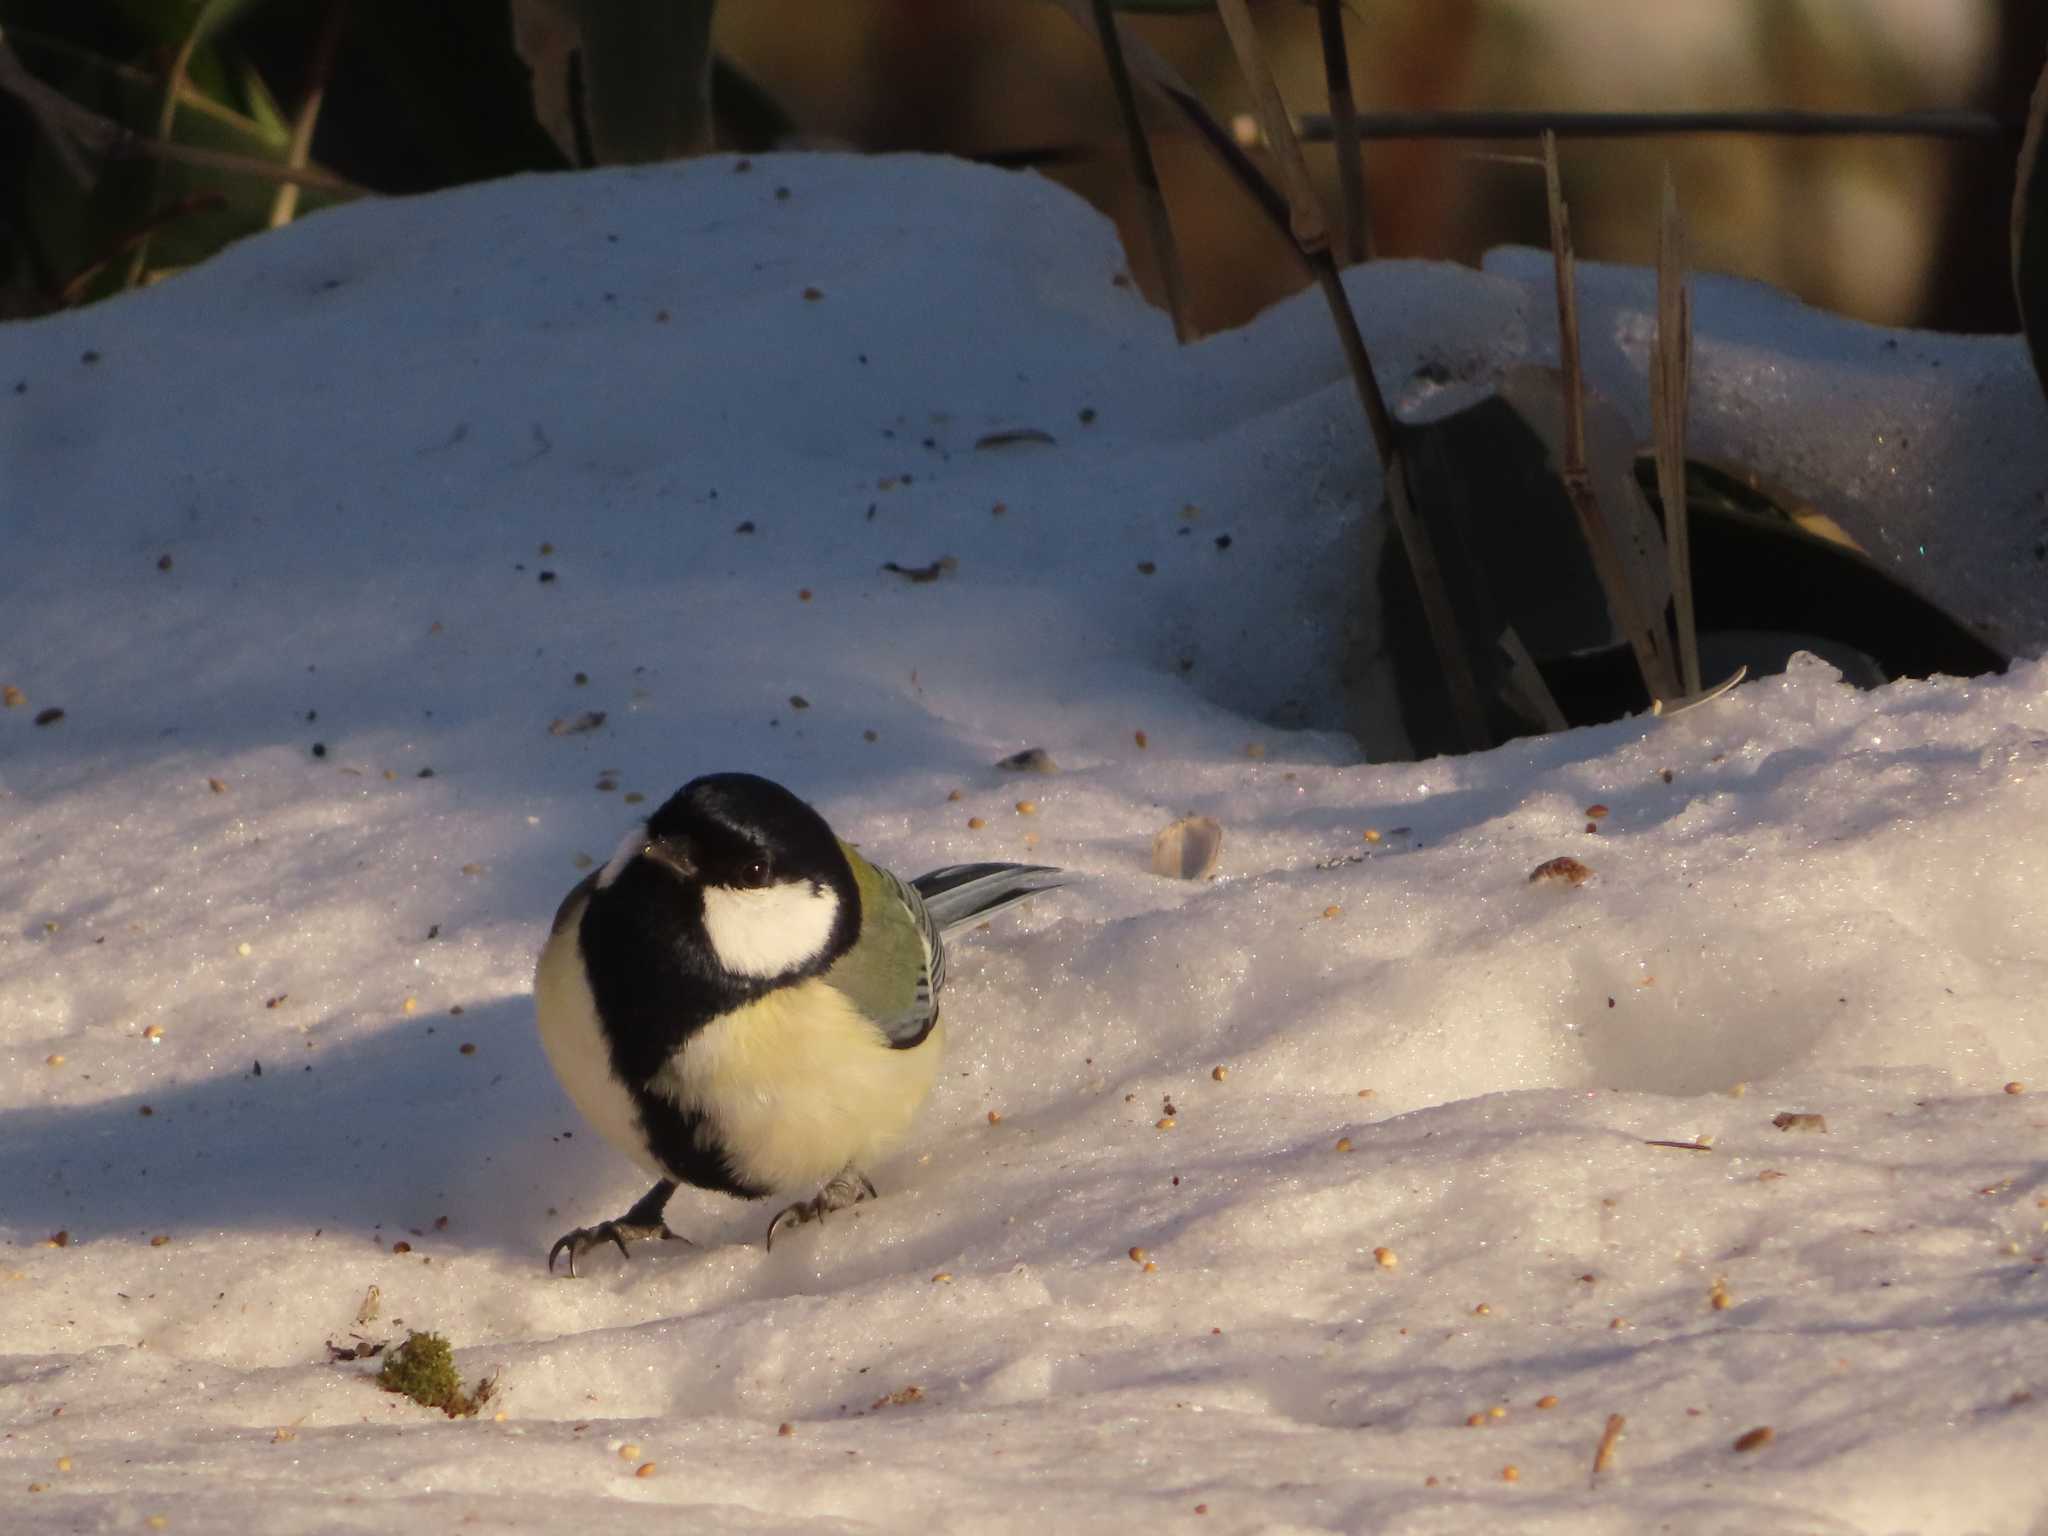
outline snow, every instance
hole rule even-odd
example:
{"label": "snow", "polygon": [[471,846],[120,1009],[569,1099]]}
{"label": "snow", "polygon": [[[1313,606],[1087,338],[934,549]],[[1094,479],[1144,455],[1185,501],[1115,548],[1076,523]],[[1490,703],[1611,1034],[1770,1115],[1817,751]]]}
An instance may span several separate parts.
{"label": "snow", "polygon": [[[1339,643],[1379,490],[1341,363],[1313,294],[1185,351],[1128,286],[1109,227],[1047,183],[937,160],[811,156],[524,180],[323,213],[132,299],[0,330],[1,680],[24,694],[0,729],[0,1525],[48,1531],[387,1531],[412,1518],[526,1533],[641,1531],[650,1504],[719,1530],[1701,1531],[2030,1532],[2048,1507],[2048,1276],[2041,1096],[2048,1083],[2048,589],[2038,569],[2048,416],[2018,343],[1872,331],[1740,283],[1700,283],[1696,439],[1767,473],[1860,489],[1865,547],[2024,653],[2006,676],[1853,690],[1811,659],[1712,705],[1420,764],[1338,734]],[[549,1279],[547,1244],[637,1198],[641,1176],[575,1120],[532,1033],[530,968],[556,901],[638,813],[695,773],[732,766],[784,780],[896,870],[998,856],[1061,864],[1078,877],[957,946],[948,969],[949,1067],[907,1150],[872,1171],[884,1196],[762,1252],[767,1210],[685,1190],[668,1214],[695,1241]],[[1486,271],[1386,263],[1348,278],[1391,391],[1552,354],[1548,268],[1511,251]],[[325,1347],[439,1330],[493,1401],[459,1421],[388,1395]],[[1647,277],[1585,264],[1589,366],[1639,425]],[[1149,873],[1151,835],[1191,811],[1224,824],[1219,877],[1179,883]],[[1049,777],[989,766],[1028,745],[1057,760]],[[1566,854],[1592,869],[1585,884],[1527,878]],[[1591,1471],[1610,1414],[1626,1417],[1606,1470]],[[927,584],[879,569],[957,561]]]}

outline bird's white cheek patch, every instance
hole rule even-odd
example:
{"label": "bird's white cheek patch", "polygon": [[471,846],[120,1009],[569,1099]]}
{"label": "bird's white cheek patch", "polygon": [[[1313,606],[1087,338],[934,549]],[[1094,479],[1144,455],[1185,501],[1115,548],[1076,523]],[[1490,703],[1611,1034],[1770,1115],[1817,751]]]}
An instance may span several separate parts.
{"label": "bird's white cheek patch", "polygon": [[817,958],[830,938],[840,905],[831,888],[800,882],[753,889],[733,889],[708,885],[703,892],[704,929],[719,960],[729,972],[764,980],[796,971]]}

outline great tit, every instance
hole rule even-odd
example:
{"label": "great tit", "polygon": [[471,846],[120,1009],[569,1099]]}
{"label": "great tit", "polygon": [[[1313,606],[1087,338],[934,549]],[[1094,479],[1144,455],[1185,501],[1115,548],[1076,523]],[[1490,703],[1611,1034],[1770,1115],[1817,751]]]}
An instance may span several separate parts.
{"label": "great tit", "polygon": [[569,1276],[591,1246],[675,1236],[662,1215],[679,1183],[753,1200],[790,1188],[821,1188],[775,1215],[766,1237],[876,1195],[864,1168],[904,1133],[935,1082],[943,1040],[938,999],[946,970],[942,936],[1062,882],[1055,868],[995,862],[946,866],[907,883],[842,842],[814,809],[782,786],[749,773],[721,773],[693,779],[626,837],[612,858],[563,899],[538,962],[535,989],[539,1034],[555,1073],[585,1119],[659,1181],[621,1217],[567,1232],[549,1249],[549,1270],[566,1250]]}

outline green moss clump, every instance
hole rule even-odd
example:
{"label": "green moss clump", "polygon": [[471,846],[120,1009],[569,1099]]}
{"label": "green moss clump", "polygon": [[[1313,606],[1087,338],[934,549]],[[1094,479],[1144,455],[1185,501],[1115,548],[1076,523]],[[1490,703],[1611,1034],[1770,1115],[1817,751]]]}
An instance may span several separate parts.
{"label": "green moss clump", "polygon": [[482,1382],[474,1393],[466,1393],[454,1364],[452,1347],[444,1336],[435,1333],[411,1331],[406,1340],[387,1355],[376,1379],[383,1389],[404,1395],[425,1407],[439,1408],[451,1417],[474,1416],[490,1394],[491,1382]]}

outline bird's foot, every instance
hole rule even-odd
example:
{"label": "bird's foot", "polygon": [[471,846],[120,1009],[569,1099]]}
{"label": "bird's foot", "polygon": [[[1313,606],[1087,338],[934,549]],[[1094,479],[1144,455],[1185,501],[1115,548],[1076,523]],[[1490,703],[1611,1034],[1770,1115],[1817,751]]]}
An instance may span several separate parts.
{"label": "bird's foot", "polygon": [[648,1240],[689,1241],[670,1230],[662,1216],[667,1200],[676,1187],[673,1181],[663,1180],[621,1217],[589,1227],[579,1227],[561,1236],[548,1251],[548,1270],[553,1273],[557,1258],[566,1250],[568,1254],[568,1277],[577,1278],[577,1260],[588,1251],[607,1242],[615,1243],[623,1257],[630,1257],[628,1243]]}
{"label": "bird's foot", "polygon": [[552,1274],[556,1261],[565,1250],[568,1255],[568,1278],[577,1278],[577,1261],[586,1252],[607,1242],[616,1244],[623,1257],[631,1257],[627,1243],[646,1240],[689,1241],[672,1231],[663,1222],[650,1226],[633,1225],[622,1219],[605,1221],[594,1226],[577,1228],[559,1238],[549,1250],[548,1267]]}
{"label": "bird's foot", "polygon": [[775,1235],[783,1229],[822,1220],[827,1214],[876,1197],[877,1189],[865,1174],[849,1168],[833,1178],[812,1199],[786,1206],[771,1222],[766,1235],[765,1247],[771,1252]]}

